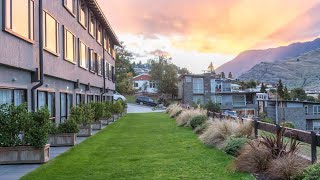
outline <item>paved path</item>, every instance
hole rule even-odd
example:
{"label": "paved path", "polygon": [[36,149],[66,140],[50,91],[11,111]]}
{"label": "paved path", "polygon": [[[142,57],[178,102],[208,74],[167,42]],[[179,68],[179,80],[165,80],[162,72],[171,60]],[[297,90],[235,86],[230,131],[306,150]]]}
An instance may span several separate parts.
{"label": "paved path", "polygon": [[144,113],[159,112],[164,112],[164,109],[161,109],[153,110],[153,107],[143,105],[133,104],[129,103],[131,104],[128,104],[128,113]]}

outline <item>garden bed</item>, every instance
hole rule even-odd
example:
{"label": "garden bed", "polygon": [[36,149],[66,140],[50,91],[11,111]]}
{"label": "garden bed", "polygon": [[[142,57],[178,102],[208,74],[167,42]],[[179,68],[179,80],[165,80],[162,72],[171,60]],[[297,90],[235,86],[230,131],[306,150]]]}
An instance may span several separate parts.
{"label": "garden bed", "polygon": [[92,124],[92,129],[95,130],[101,130],[103,128],[103,124],[101,120],[97,121]]}
{"label": "garden bed", "polygon": [[50,147],[49,143],[42,148],[37,148],[30,146],[25,146],[5,147],[0,147],[0,164],[35,164],[44,163],[48,161],[49,161]]}
{"label": "garden bed", "polygon": [[79,137],[88,137],[92,135],[92,125],[88,126],[79,126],[79,130],[80,130],[78,134],[76,135]]}
{"label": "garden bed", "polygon": [[49,143],[51,147],[59,147],[70,146],[74,146],[76,143],[76,137],[77,137],[75,133],[62,133],[64,134],[59,134],[49,135],[48,139],[48,143]]}

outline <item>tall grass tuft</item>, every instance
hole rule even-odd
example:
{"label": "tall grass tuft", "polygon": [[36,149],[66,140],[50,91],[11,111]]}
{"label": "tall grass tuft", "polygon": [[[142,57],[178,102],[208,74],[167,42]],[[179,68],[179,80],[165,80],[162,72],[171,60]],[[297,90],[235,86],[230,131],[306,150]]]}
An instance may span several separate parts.
{"label": "tall grass tuft", "polygon": [[190,127],[190,123],[192,119],[193,118],[197,116],[205,116],[207,115],[207,111],[203,109],[199,109],[201,108],[197,109],[191,109],[183,111],[176,119],[176,123],[180,126],[183,126]]}

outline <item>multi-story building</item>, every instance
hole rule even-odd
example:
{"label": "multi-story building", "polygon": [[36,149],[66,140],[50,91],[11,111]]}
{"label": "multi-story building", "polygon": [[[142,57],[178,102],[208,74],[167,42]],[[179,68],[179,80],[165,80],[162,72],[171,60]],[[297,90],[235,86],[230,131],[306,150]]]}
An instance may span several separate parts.
{"label": "multi-story building", "polygon": [[0,104],[13,104],[17,105],[26,102],[30,111],[45,106],[49,108],[51,119],[57,123],[62,122],[68,117],[71,107],[83,103],[94,101],[103,101],[112,100],[112,96],[115,89],[115,46],[120,46],[119,40],[114,32],[96,0],[0,0],[0,25],[2,30],[0,34]]}
{"label": "multi-story building", "polygon": [[294,123],[296,129],[315,131],[320,131],[320,103],[315,102],[293,101],[286,101],[278,100],[280,101],[272,100],[268,100],[258,99],[259,107],[259,112],[265,112],[266,116],[272,119],[276,122],[278,115],[278,124],[285,121],[289,121]]}
{"label": "multi-story building", "polygon": [[215,103],[219,104],[222,110],[231,110],[236,111],[238,115],[249,116],[253,116],[257,115],[257,110],[258,106],[256,102],[256,92],[244,91],[240,90],[239,86],[232,83],[233,80],[225,78],[221,78],[221,76],[213,73],[206,73],[204,74],[194,74],[184,75],[180,76],[178,85],[179,89],[178,98],[182,99],[182,103],[187,104],[195,103],[206,104],[210,100]]}

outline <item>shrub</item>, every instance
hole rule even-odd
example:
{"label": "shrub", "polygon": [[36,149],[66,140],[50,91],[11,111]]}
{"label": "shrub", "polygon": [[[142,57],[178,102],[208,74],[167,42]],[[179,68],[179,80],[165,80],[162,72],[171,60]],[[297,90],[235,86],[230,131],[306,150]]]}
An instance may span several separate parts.
{"label": "shrub", "polygon": [[103,117],[104,113],[104,104],[102,103],[93,103],[91,104],[94,110],[94,120],[97,121],[101,119]]}
{"label": "shrub", "polygon": [[[82,121],[81,124],[84,126],[91,125],[94,121],[94,110],[92,106],[90,105],[92,104],[86,104],[81,106],[80,105],[80,109],[81,109],[83,114],[82,115],[82,119],[81,117]],[[75,122],[77,122],[76,119]],[[72,114],[72,111],[71,112]]]}
{"label": "shrub", "polygon": [[295,127],[294,123],[288,121],[284,121],[286,122],[283,122],[280,124],[281,126],[291,128],[295,128]]}
{"label": "shrub", "polygon": [[315,164],[305,169],[297,179],[310,180],[318,180],[320,176],[320,163],[316,164]]}
{"label": "shrub", "polygon": [[27,144],[35,147],[38,148],[44,147],[44,145],[46,145],[48,139],[48,135],[50,126],[50,121],[49,119],[50,115],[49,110],[45,107],[44,107],[35,112],[31,113],[32,121],[29,126],[28,129],[25,129],[24,134],[24,139],[26,143]]}
{"label": "shrub", "polygon": [[223,148],[223,149],[226,153],[236,157],[240,154],[240,150],[243,148],[246,143],[248,143],[249,139],[245,137],[232,137],[228,138],[224,147]]}
{"label": "shrub", "polygon": [[180,105],[176,104],[173,104],[171,105],[167,108],[166,113],[168,113],[171,118],[178,117],[176,116],[180,115],[183,110],[183,109]]}
{"label": "shrub", "polygon": [[120,101],[123,108],[123,109],[127,109],[128,105],[127,107],[127,102],[125,101]]}
{"label": "shrub", "polygon": [[194,133],[199,134],[203,134],[203,133],[208,126],[208,125],[207,121],[206,123],[204,123],[196,127],[193,131]]}
{"label": "shrub", "polygon": [[118,114],[123,112],[123,108],[121,104],[121,102],[118,102],[118,101],[114,103],[111,108],[113,114]]}
{"label": "shrub", "polygon": [[241,149],[240,154],[236,159],[233,164],[234,168],[239,171],[243,172],[258,173],[264,172],[268,167],[269,162],[272,158],[270,151],[263,146],[260,146],[258,141],[256,140],[255,140],[247,144]]}
{"label": "shrub", "polygon": [[194,116],[195,117],[201,115],[205,116],[207,115],[207,111],[199,108],[200,109],[191,109],[183,111],[176,119],[176,123],[180,126],[183,126],[190,127],[190,122]]}
{"label": "shrub", "polygon": [[63,124],[62,122],[58,127],[58,132],[61,133],[77,133],[79,132],[79,128],[77,124],[74,120],[70,119],[66,120]]}
{"label": "shrub", "polygon": [[191,128],[194,129],[207,121],[208,117],[207,119],[207,116],[201,115],[197,116],[196,116],[191,119],[190,124]]}
{"label": "shrub", "polygon": [[[296,155],[294,155],[290,154],[292,155],[288,155],[275,159],[271,160],[269,163],[268,169],[266,170],[267,174],[275,179],[284,179],[284,180],[288,179],[292,179],[302,172],[308,165],[308,163],[304,160]],[[317,176],[318,179],[320,176]]]}
{"label": "shrub", "polygon": [[264,118],[260,121],[267,123],[274,124],[274,122],[271,118],[265,117],[267,118]]}
{"label": "shrub", "polygon": [[60,133],[56,124],[52,122],[51,122],[49,126],[49,132],[48,133],[52,135],[59,134]]}
{"label": "shrub", "polygon": [[104,118],[108,119],[112,117],[111,108],[112,104],[110,102],[106,102],[104,103],[103,118]]}
{"label": "shrub", "polygon": [[170,118],[174,118],[180,115],[183,111],[184,110],[180,110],[178,111],[174,114],[171,116],[170,117]]}
{"label": "shrub", "polygon": [[207,111],[218,113],[221,111],[220,106],[218,104],[214,104],[211,99],[210,99],[208,103],[205,105],[205,109],[207,109]]}

